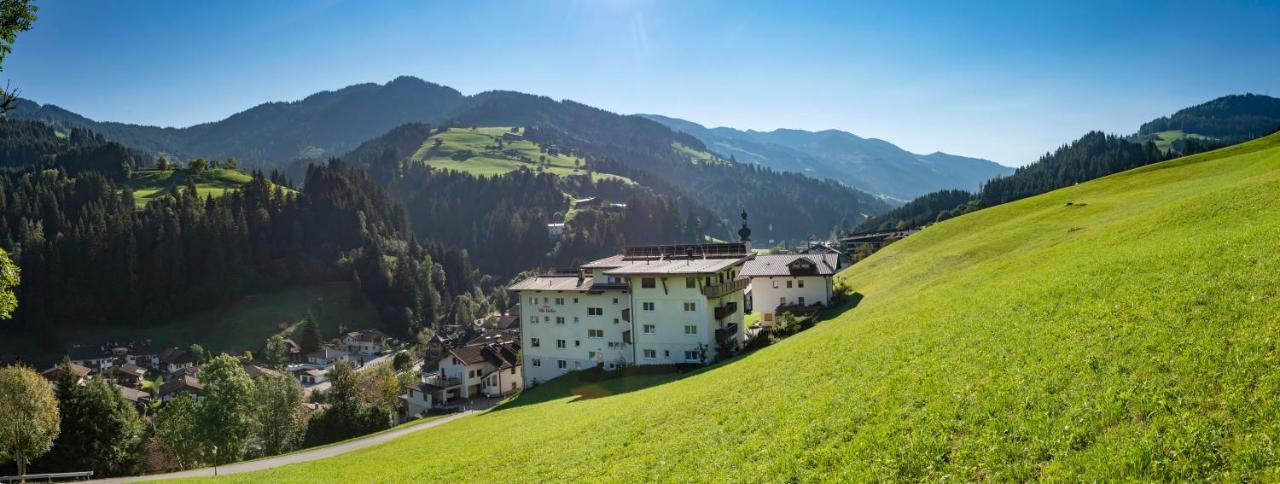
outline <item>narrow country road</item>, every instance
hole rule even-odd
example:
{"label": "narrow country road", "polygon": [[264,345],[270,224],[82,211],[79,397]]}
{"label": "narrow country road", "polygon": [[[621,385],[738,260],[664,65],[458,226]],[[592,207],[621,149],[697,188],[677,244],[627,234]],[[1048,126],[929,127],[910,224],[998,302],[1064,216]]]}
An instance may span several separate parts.
{"label": "narrow country road", "polygon": [[[472,402],[468,410],[422,424],[394,430],[366,438],[360,438],[346,442],[312,450],[304,450],[291,454],[226,465],[217,467],[217,476],[269,469],[286,465],[311,461],[330,457],[373,446],[452,421],[482,412],[495,405],[497,400],[478,399]],[[215,475],[213,468],[203,468],[186,471],[88,481],[92,483],[121,483],[193,477],[211,477]]]}

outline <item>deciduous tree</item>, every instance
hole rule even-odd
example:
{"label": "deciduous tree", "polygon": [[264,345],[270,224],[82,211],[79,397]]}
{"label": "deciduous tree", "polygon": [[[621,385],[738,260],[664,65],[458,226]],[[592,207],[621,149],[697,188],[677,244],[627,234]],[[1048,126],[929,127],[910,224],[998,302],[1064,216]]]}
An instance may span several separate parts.
{"label": "deciduous tree", "polygon": [[58,404],[50,383],[44,378],[27,367],[9,366],[0,369],[0,461],[15,460],[19,475],[26,475],[28,463],[49,451],[60,429],[60,424]]}
{"label": "deciduous tree", "polygon": [[253,417],[255,388],[253,383],[236,358],[224,353],[212,359],[199,370],[199,378],[204,387],[205,398],[200,406],[200,436],[211,446],[216,449],[215,464],[238,461],[246,454],[255,430],[255,422]]}

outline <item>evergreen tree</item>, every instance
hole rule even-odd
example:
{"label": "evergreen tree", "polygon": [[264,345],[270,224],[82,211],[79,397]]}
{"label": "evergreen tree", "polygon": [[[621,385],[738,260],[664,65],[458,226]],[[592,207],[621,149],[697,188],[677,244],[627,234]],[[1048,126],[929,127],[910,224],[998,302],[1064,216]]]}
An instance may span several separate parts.
{"label": "evergreen tree", "polygon": [[312,315],[308,314],[299,329],[301,333],[298,342],[300,350],[303,354],[308,354],[320,350],[322,343],[322,338],[319,332],[318,325]]}

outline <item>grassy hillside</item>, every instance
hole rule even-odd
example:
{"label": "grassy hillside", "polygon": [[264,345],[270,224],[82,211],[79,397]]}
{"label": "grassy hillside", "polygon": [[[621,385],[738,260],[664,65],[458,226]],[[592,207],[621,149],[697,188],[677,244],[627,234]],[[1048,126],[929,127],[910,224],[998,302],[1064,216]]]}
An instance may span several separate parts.
{"label": "grassy hillside", "polygon": [[638,390],[587,387],[558,399],[553,384],[520,397],[523,403],[454,422],[385,445],[321,461],[227,478],[245,482],[383,481],[540,481],[905,480],[1229,480],[1253,477],[1274,481],[1280,460],[1280,256],[1280,134],[1242,145],[1145,167],[948,220],[894,244],[841,274],[844,282],[864,296],[859,307],[781,343],[695,375]]}
{"label": "grassy hillside", "polygon": [[[469,173],[480,176],[499,175],[525,167],[535,171],[545,159],[547,172],[559,175],[576,175],[585,174],[583,159],[563,153],[552,154],[535,143],[524,139],[503,140],[501,149],[496,148],[499,140],[510,131],[510,127],[479,127],[477,128],[451,128],[442,133],[432,134],[411,158],[434,167]],[[626,180],[622,177],[608,174],[596,173],[595,179],[611,178]]]}
{"label": "grassy hillside", "polygon": [[1165,151],[1168,151],[1175,148],[1175,143],[1180,140],[1186,139],[1213,140],[1214,138],[1198,134],[1190,133],[1185,133],[1180,130],[1171,130],[1150,134],[1152,135],[1146,135],[1146,139],[1153,141],[1158,147]]}
{"label": "grassy hillside", "polygon": [[215,197],[220,196],[228,190],[238,188],[252,180],[251,176],[240,171],[228,169],[210,169],[194,175],[188,170],[178,170],[166,171],[150,170],[134,172],[126,184],[134,190],[135,204],[141,208],[151,201],[163,197],[173,186],[184,187],[188,178],[194,177],[198,192],[201,198],[211,195]]}

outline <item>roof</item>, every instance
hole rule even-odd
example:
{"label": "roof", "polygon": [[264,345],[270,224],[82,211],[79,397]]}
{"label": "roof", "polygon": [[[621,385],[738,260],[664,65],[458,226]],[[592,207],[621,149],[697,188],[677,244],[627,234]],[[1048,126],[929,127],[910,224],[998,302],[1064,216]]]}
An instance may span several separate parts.
{"label": "roof", "polygon": [[611,256],[596,260],[580,266],[585,269],[608,268],[620,267],[627,264],[622,254]]}
{"label": "roof", "polygon": [[125,363],[125,364],[113,367],[112,370],[114,374],[125,374],[137,377],[143,377],[146,373],[146,369],[140,367],[131,363]]}
{"label": "roof", "polygon": [[586,291],[590,290],[593,285],[592,279],[587,277],[580,277],[575,274],[557,274],[553,275],[542,275],[529,277],[509,287],[509,289],[514,291],[525,290]]}
{"label": "roof", "polygon": [[708,274],[718,272],[751,259],[751,255],[728,258],[687,258],[629,261],[623,266],[605,270],[604,275],[651,275],[674,274]]}
{"label": "roof", "polygon": [[141,400],[150,398],[150,393],[125,386],[120,385],[116,385],[116,387],[123,398],[135,403]]}
{"label": "roof", "polygon": [[164,349],[159,355],[159,359],[162,364],[184,364],[192,362],[190,354],[185,350],[175,347]]}
{"label": "roof", "polygon": [[[828,254],[794,254],[762,255],[744,264],[740,275],[751,277],[804,275],[817,275],[826,276],[833,275],[838,269],[838,254],[830,253]],[[800,270],[795,267],[797,261],[805,261],[814,264],[813,270]]]}
{"label": "roof", "polygon": [[204,388],[203,384],[196,378],[185,374],[170,379],[161,386],[158,395],[165,396],[182,391],[192,391],[198,393],[202,393]]}
{"label": "roof", "polygon": [[518,343],[507,341],[509,342],[479,344],[450,349],[448,354],[460,360],[465,365],[479,364],[487,362],[499,369],[509,368],[519,364],[518,352],[520,347]]}
{"label": "roof", "polygon": [[255,379],[263,375],[270,375],[277,376],[281,373],[275,370],[258,366],[250,363],[242,363],[242,367],[251,379]]}
{"label": "roof", "polygon": [[[83,378],[89,375],[92,369],[81,365],[73,363],[69,363],[68,365],[73,373],[79,378]],[[60,373],[62,365],[60,364],[41,372],[41,374],[47,378],[52,379],[57,377]]]}
{"label": "roof", "polygon": [[300,373],[315,377],[318,376],[323,376],[327,373],[322,370],[312,368],[314,369],[308,369]]}
{"label": "roof", "polygon": [[356,331],[350,332],[346,334],[346,338],[352,339],[357,341],[372,342],[381,342],[389,338],[387,335],[379,330],[375,329],[364,329]]}

